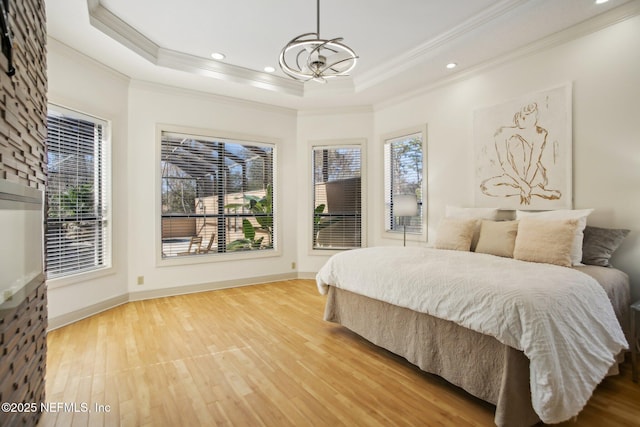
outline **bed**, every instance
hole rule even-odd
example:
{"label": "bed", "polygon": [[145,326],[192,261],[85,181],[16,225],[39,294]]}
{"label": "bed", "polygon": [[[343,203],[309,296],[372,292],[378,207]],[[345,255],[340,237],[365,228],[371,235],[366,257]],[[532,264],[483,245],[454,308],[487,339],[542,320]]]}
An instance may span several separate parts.
{"label": "bed", "polygon": [[403,357],[423,370],[437,375],[477,397],[496,405],[495,422],[497,426],[530,426],[539,422],[556,423],[576,416],[605,376],[615,374],[627,345],[628,310],[630,297],[628,276],[616,268],[593,266],[565,267],[519,260],[480,253],[419,247],[394,247],[359,248],[332,256],[315,277],[319,291],[327,296],[324,319],[340,324],[379,346]]}

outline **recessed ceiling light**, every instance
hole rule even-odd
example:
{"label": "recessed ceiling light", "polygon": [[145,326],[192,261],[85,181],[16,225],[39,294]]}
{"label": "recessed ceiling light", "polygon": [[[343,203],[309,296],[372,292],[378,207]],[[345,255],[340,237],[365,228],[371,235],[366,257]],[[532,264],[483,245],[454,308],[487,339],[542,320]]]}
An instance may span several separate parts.
{"label": "recessed ceiling light", "polygon": [[215,52],[211,54],[212,59],[221,60],[225,59],[226,56],[224,54],[216,52]]}
{"label": "recessed ceiling light", "polygon": [[596,0],[595,3],[598,4],[603,4],[609,1],[607,0]]}
{"label": "recessed ceiling light", "polygon": [[268,73],[272,73],[275,72],[275,68],[271,66],[266,66],[265,68],[264,66],[264,71]]}
{"label": "recessed ceiling light", "polygon": [[455,63],[451,62],[446,65],[446,68],[451,69],[455,68],[457,65],[457,63]]}

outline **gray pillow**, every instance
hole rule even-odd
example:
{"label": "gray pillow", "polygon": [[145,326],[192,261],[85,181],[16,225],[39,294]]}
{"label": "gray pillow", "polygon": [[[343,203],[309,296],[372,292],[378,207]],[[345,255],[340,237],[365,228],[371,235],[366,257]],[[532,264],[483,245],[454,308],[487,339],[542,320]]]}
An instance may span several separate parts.
{"label": "gray pillow", "polygon": [[613,253],[620,245],[626,236],[629,234],[630,230],[624,229],[611,229],[587,226],[584,231],[582,264],[610,267],[609,261]]}

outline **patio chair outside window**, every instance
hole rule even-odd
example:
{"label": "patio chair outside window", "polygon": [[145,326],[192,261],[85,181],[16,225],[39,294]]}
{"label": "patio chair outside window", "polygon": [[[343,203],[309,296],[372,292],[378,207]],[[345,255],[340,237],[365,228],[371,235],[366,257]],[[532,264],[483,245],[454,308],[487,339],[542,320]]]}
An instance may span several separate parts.
{"label": "patio chair outside window", "polygon": [[202,242],[202,237],[200,236],[192,236],[189,243],[188,250],[185,252],[181,252],[177,254],[181,256],[200,253],[201,246]]}

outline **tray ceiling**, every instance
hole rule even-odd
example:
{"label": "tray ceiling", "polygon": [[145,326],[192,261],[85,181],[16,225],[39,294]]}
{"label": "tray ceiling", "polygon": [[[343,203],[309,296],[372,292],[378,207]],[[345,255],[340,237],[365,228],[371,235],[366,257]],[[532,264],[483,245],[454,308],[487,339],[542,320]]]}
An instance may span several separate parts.
{"label": "tray ceiling", "polygon": [[[482,67],[566,41],[639,13],[639,1],[615,0],[599,5],[593,0],[411,0],[320,0],[320,31],[323,38],[343,37],[345,43],[357,52],[359,61],[351,76],[323,84],[312,82],[302,83],[285,76],[278,68],[277,60],[280,50],[291,38],[316,30],[316,2],[312,0],[235,0],[67,0],[46,2],[49,37],[134,79],[153,82],[299,109],[374,104],[406,92],[457,77]],[[211,52],[223,52],[227,57],[219,62],[211,58]],[[265,66],[276,67],[275,73],[263,72]],[[453,61],[459,66],[451,70],[444,66]]]}

